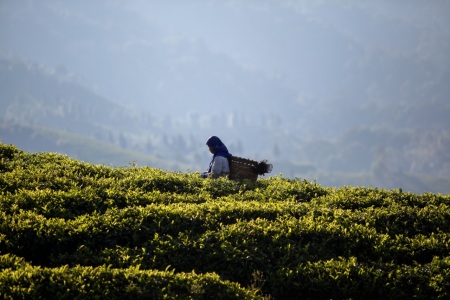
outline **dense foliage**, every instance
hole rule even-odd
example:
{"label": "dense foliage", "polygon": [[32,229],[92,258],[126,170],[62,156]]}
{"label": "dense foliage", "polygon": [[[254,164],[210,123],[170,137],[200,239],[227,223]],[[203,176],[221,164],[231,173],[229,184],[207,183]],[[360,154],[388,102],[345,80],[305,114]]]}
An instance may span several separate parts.
{"label": "dense foliage", "polygon": [[327,188],[305,180],[274,177],[243,184],[225,179],[203,179],[196,173],[173,173],[147,167],[132,166],[120,168],[89,164],[54,153],[26,153],[10,145],[0,144],[0,295],[5,298],[45,298],[52,294],[54,298],[135,298],[235,299],[271,298],[276,299],[303,298],[389,298],[450,298],[450,195],[416,194],[393,190],[357,187]]}

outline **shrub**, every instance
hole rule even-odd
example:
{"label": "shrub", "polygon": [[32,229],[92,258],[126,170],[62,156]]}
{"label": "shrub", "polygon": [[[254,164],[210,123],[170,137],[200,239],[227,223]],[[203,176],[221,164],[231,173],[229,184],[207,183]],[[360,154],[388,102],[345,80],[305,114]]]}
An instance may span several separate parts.
{"label": "shrub", "polygon": [[225,179],[203,179],[196,173],[187,174],[170,172],[144,167],[115,168],[85,163],[54,153],[26,153],[12,146],[0,145],[0,293],[6,298],[43,298],[51,294],[58,298],[205,298],[248,299],[268,297],[277,299],[296,298],[448,298],[450,294],[448,280],[450,273],[450,195],[427,194],[419,195],[395,190],[355,187],[327,188],[305,180],[274,177],[243,184]]}

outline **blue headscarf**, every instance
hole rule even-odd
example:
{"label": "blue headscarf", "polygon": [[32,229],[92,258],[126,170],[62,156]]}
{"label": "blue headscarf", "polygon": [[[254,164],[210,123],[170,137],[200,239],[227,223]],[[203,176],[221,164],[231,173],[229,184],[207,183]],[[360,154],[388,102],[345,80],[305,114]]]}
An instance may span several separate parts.
{"label": "blue headscarf", "polygon": [[232,154],[228,152],[227,148],[220,139],[216,136],[212,136],[207,140],[206,145],[213,148],[213,157],[209,165],[208,172],[211,172],[212,165],[213,161],[216,156],[222,156],[227,158],[232,156]]}

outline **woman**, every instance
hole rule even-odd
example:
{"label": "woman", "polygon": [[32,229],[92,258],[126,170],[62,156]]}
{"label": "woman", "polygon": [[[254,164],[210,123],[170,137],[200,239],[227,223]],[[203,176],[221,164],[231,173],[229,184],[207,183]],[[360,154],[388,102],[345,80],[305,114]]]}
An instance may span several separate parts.
{"label": "woman", "polygon": [[206,178],[207,177],[217,178],[223,176],[227,176],[230,171],[229,165],[228,158],[232,156],[232,154],[228,152],[227,148],[220,139],[216,136],[212,136],[207,140],[206,144],[209,148],[209,150],[213,155],[212,159],[209,165],[208,171],[203,173],[202,177]]}

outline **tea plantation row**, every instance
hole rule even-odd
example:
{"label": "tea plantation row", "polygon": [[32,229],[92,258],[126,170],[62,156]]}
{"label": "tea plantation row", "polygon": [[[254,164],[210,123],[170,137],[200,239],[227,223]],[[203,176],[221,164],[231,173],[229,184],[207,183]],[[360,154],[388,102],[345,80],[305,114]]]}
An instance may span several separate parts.
{"label": "tea plantation row", "polygon": [[243,184],[225,179],[203,179],[196,173],[176,173],[136,166],[117,168],[86,163],[53,153],[29,154],[9,145],[0,144],[0,295],[7,298],[80,298],[227,299],[369,298],[373,299],[450,298],[450,196],[431,194],[418,195],[401,191],[359,187],[325,188],[313,182],[279,177],[260,179],[255,184]]}

